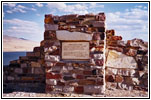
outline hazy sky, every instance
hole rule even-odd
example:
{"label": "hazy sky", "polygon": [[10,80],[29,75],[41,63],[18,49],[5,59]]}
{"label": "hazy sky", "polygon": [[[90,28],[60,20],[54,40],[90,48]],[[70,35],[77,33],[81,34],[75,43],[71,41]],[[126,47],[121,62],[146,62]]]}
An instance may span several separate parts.
{"label": "hazy sky", "polygon": [[94,14],[101,12],[105,12],[106,16],[107,29],[115,29],[116,33],[116,35],[121,35],[123,38],[123,40],[127,40],[135,38],[139,38],[144,40],[147,41],[148,39],[148,4],[146,3],[52,3],[48,2],[50,3],[3,3],[3,35],[7,35],[22,38],[29,39],[35,41],[39,41],[43,40],[44,26],[44,15],[47,14],[61,15],[70,14],[75,14],[73,13],[79,14],[95,13]]}

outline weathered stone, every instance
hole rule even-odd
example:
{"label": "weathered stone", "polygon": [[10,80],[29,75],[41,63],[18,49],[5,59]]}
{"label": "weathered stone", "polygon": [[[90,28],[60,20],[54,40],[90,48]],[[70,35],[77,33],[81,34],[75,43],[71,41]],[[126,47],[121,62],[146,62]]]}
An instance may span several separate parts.
{"label": "weathered stone", "polygon": [[54,31],[58,30],[58,25],[52,24],[54,25],[50,24],[45,24],[44,28],[45,26],[45,31]]}
{"label": "weathered stone", "polygon": [[132,57],[127,56],[119,52],[112,50],[110,50],[108,54],[107,59],[106,66],[108,66],[116,68],[132,68],[136,69],[137,68],[137,64],[134,58]]}
{"label": "weathered stone", "polygon": [[112,68],[107,67],[106,70],[106,74],[111,74],[116,75],[118,73],[118,69]]}
{"label": "weathered stone", "polygon": [[118,75],[127,76],[135,76],[137,74],[136,70],[132,69],[118,69],[117,75],[118,73]]}
{"label": "weathered stone", "polygon": [[129,49],[127,53],[126,51],[126,55],[131,56],[135,56],[137,54],[137,50],[133,49]]}
{"label": "weathered stone", "polygon": [[12,81],[15,79],[13,76],[7,76],[7,80]]}
{"label": "weathered stone", "polygon": [[109,82],[114,82],[115,80],[115,76],[113,75],[106,75],[105,78],[106,81]]}
{"label": "weathered stone", "polygon": [[45,55],[45,61],[53,61],[58,62],[60,60],[60,56],[54,55]]}
{"label": "weathered stone", "polygon": [[64,86],[63,88],[63,92],[68,93],[73,92],[74,91],[74,87],[72,86]]}
{"label": "weathered stone", "polygon": [[45,91],[48,93],[53,91],[53,89],[52,85],[46,85]]}
{"label": "weathered stone", "polygon": [[96,20],[101,21],[105,21],[106,19],[106,17],[104,13],[98,13],[100,14],[96,15]]}
{"label": "weathered stone", "polygon": [[46,84],[51,85],[57,85],[57,81],[54,79],[46,79]]}
{"label": "weathered stone", "polygon": [[62,78],[66,81],[73,80],[76,79],[71,76],[65,76]]}
{"label": "weathered stone", "polygon": [[78,86],[74,88],[75,93],[82,94],[84,91],[84,87],[82,86]]}
{"label": "weathered stone", "polygon": [[122,46],[125,47],[126,45],[126,43],[124,41],[118,40],[117,43],[118,46]]}
{"label": "weathered stone", "polygon": [[51,14],[47,15],[45,15],[45,19],[44,20],[45,24],[53,24],[54,23],[53,19],[53,15]]}
{"label": "weathered stone", "polygon": [[96,59],[103,59],[104,57],[104,55],[102,54],[93,54],[93,58]]}
{"label": "weathered stone", "polygon": [[44,74],[44,69],[42,68],[34,68],[34,74]]}
{"label": "weathered stone", "polygon": [[62,77],[60,76],[62,75],[58,74],[46,73],[46,79],[60,79]]}
{"label": "weathered stone", "polygon": [[84,86],[84,93],[89,94],[100,94],[104,93],[104,87],[102,86],[95,86],[91,85],[88,85]]}
{"label": "weathered stone", "polygon": [[83,79],[85,80],[81,80],[77,83],[79,83],[79,85],[95,85],[96,81],[91,79]]}
{"label": "weathered stone", "polygon": [[87,40],[88,41],[92,40],[92,35],[80,32],[71,32],[63,30],[58,30],[60,31],[56,31],[57,39],[60,40]]}
{"label": "weathered stone", "polygon": [[92,75],[92,71],[85,71],[87,70],[83,71],[83,74],[86,75]]}
{"label": "weathered stone", "polygon": [[29,67],[27,65],[27,63],[23,63],[19,66],[21,66],[21,68]]}
{"label": "weathered stone", "polygon": [[121,83],[122,81],[123,83],[123,79],[124,80],[122,76],[118,75],[116,75],[115,78],[115,82]]}
{"label": "weathered stone", "polygon": [[51,70],[53,72],[60,72],[63,67],[61,66],[54,66],[56,67],[52,67]]}
{"label": "weathered stone", "polygon": [[58,93],[63,91],[63,87],[61,86],[53,86],[53,89],[54,93]]}
{"label": "weathered stone", "polygon": [[31,81],[35,80],[34,77],[28,77],[24,76],[26,77],[21,77],[21,80],[26,81]]}
{"label": "weathered stone", "polygon": [[82,75],[76,75],[76,79],[84,79],[84,76]]}
{"label": "weathered stone", "polygon": [[23,72],[24,71],[20,68],[15,68],[14,72],[18,74],[22,74]]}
{"label": "weathered stone", "polygon": [[37,62],[31,62],[31,67],[41,67],[41,65]]}
{"label": "weathered stone", "polygon": [[105,22],[103,21],[92,21],[93,28],[94,27],[105,27]]}
{"label": "weathered stone", "polygon": [[117,83],[113,82],[106,82],[106,88],[109,89],[116,89],[117,87]]}
{"label": "weathered stone", "polygon": [[133,90],[133,87],[135,86],[131,85],[130,85],[122,83],[117,83],[117,88],[119,89],[132,90]]}

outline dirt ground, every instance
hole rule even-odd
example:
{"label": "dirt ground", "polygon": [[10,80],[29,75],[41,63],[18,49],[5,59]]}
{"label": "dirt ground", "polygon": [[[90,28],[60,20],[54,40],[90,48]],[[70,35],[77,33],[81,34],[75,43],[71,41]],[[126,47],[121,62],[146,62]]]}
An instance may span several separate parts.
{"label": "dirt ground", "polygon": [[144,98],[148,97],[148,93],[147,91],[143,91],[133,90],[132,91],[124,90],[115,89],[113,90],[106,90],[105,94],[100,95],[94,94],[90,95],[82,94],[73,94],[67,93],[69,94],[65,93],[59,94],[54,94],[40,93],[36,93],[24,92],[20,92],[4,93],[3,95],[4,99],[6,97],[30,97],[28,98],[33,97],[47,97],[45,98],[54,97],[91,97],[89,98],[96,97],[103,97],[101,98],[110,97],[132,97],[130,98],[135,97],[133,98],[138,97],[144,97]]}

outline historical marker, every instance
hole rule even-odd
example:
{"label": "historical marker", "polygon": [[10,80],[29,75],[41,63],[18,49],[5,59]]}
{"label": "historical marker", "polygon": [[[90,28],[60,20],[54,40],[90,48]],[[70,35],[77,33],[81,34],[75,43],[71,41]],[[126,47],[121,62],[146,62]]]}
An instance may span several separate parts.
{"label": "historical marker", "polygon": [[71,60],[84,60],[89,59],[89,42],[62,42],[62,59]]}

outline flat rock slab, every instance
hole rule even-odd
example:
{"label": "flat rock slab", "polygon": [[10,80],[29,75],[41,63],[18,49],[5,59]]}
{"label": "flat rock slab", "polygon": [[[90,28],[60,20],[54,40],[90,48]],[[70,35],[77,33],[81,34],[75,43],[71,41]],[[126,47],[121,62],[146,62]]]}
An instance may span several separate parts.
{"label": "flat rock slab", "polygon": [[106,65],[106,66],[116,68],[131,68],[136,69],[137,68],[137,64],[134,58],[129,56],[125,56],[127,55],[120,53],[122,52],[118,52],[114,50],[110,50],[108,54]]}
{"label": "flat rock slab", "polygon": [[81,32],[71,32],[63,30],[58,30],[57,32],[56,30],[57,39],[60,40],[83,40],[88,41],[92,40],[92,35],[90,34],[85,33]]}

